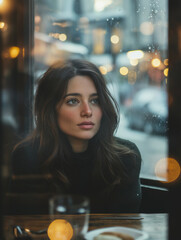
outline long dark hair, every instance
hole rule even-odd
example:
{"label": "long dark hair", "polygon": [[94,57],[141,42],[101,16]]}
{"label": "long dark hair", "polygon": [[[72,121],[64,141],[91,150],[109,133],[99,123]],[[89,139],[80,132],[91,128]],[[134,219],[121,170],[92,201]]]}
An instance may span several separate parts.
{"label": "long dark hair", "polygon": [[124,170],[120,160],[120,155],[130,154],[130,156],[133,154],[129,149],[123,146],[117,146],[117,145],[113,136],[119,121],[119,113],[117,105],[107,88],[105,80],[97,66],[87,61],[78,59],[70,60],[64,62],[59,62],[50,67],[39,80],[35,98],[34,110],[36,127],[33,133],[29,139],[36,141],[38,138],[39,144],[39,159],[43,165],[44,169],[48,170],[57,178],[62,182],[66,183],[70,182],[63,169],[64,163],[66,163],[70,157],[70,146],[64,133],[59,128],[57,121],[56,105],[61,100],[65,93],[70,79],[78,75],[90,77],[94,83],[98,93],[100,106],[103,114],[99,131],[89,142],[89,147],[92,147],[94,152],[94,158],[96,165],[94,175],[96,179],[101,179],[104,183],[109,184],[115,183],[121,181],[121,176],[124,176]]}

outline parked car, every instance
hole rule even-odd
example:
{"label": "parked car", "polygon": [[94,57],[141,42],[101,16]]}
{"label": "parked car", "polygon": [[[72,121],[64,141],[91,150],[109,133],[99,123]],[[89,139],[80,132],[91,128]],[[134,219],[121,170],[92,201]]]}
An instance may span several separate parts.
{"label": "parked car", "polygon": [[168,114],[167,95],[166,91],[160,88],[155,87],[151,87],[149,88],[143,89],[136,93],[132,100],[132,104],[128,107],[125,113],[128,122],[128,126],[131,128],[140,130],[144,131],[149,134],[155,133],[158,134],[166,134],[168,130]]}

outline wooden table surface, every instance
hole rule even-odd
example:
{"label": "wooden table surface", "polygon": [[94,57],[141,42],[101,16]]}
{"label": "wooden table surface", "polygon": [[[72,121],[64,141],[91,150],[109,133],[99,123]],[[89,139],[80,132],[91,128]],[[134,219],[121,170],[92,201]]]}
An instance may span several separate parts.
{"label": "wooden table surface", "polygon": [[[168,219],[168,214],[90,214],[89,227],[89,231],[94,229],[106,227],[117,226],[127,227],[136,229],[144,231],[149,234],[149,240],[167,240],[168,232],[167,234],[168,229],[167,225]],[[50,216],[46,215],[19,215],[15,216],[4,216],[4,231],[5,239],[9,240],[13,239],[12,229],[14,225],[19,225],[26,228],[30,228],[32,230],[38,230],[42,229],[47,228],[51,221]]]}

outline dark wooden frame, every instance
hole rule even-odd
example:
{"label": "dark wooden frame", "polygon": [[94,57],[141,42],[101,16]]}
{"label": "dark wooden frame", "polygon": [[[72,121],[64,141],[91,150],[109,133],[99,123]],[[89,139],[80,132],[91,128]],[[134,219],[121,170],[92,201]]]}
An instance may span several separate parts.
{"label": "dark wooden frame", "polygon": [[[169,105],[169,156],[175,158],[181,165],[181,149],[180,145],[181,141],[181,113],[180,109],[181,101],[181,96],[180,92],[181,86],[181,79],[180,81],[181,72],[181,1],[177,0],[169,0],[169,78],[168,83]],[[20,44],[19,47],[25,47],[25,57],[23,61],[25,71],[22,72],[17,69],[17,61],[21,59],[15,59],[12,71],[13,71],[19,79],[20,75],[25,83],[24,88],[24,97],[19,96],[18,101],[16,104],[22,106],[22,99],[26,99],[28,105],[32,99],[32,85],[33,77],[32,79],[33,60],[31,57],[31,52],[33,41],[33,32],[34,34],[33,25],[33,0],[25,0],[12,1],[8,1],[17,5],[11,5],[17,10],[19,15],[16,14],[19,26],[19,29],[15,28],[12,41],[16,44]],[[152,200],[154,198],[152,194],[156,197],[161,204],[165,199],[165,193],[169,202],[169,240],[177,239],[177,236],[180,236],[180,221],[178,221],[181,215],[181,184],[180,180],[166,187],[168,191],[165,191],[165,185],[157,186],[161,184],[157,181],[154,182],[150,180],[141,179],[143,192],[143,203],[142,207],[148,211],[153,211],[148,207],[151,201],[149,196],[152,196]],[[17,114],[22,113],[23,110],[25,118],[21,119],[20,127],[18,131],[25,132],[32,127],[32,120],[30,116],[30,109],[18,107],[18,112],[14,113]],[[18,91],[22,88],[22,84],[20,82],[19,85],[14,86]],[[3,73],[3,69],[1,67],[0,76],[2,81]],[[3,65],[3,60],[1,56],[1,66]],[[1,122],[1,130],[3,130],[3,126]],[[0,41],[2,41],[2,37],[0,35]],[[1,91],[2,89],[2,82],[1,83]],[[26,35],[24,34],[26,30]]]}

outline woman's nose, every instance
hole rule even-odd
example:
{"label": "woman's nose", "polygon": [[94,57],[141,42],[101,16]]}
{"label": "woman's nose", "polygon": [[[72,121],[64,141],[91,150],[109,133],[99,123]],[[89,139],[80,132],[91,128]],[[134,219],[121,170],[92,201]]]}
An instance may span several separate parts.
{"label": "woman's nose", "polygon": [[88,117],[92,116],[92,110],[89,104],[90,103],[83,103],[81,111],[81,116],[85,116]]}

